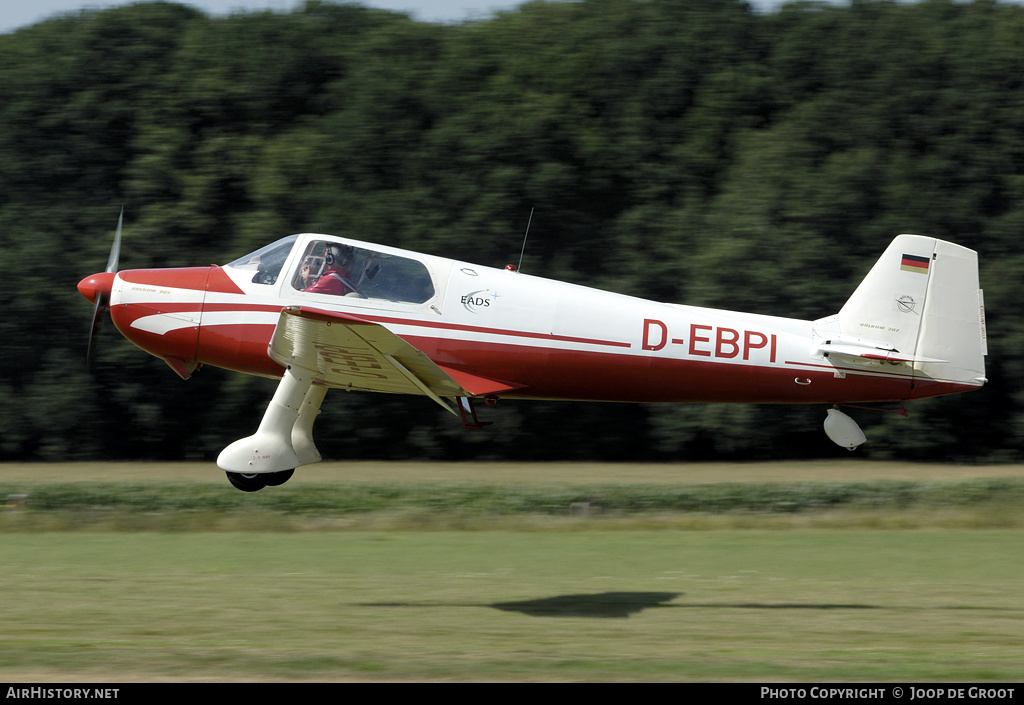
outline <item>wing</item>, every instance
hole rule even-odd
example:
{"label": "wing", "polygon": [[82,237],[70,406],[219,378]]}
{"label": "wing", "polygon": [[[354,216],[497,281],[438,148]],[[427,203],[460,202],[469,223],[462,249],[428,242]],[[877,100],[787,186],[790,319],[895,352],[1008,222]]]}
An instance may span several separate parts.
{"label": "wing", "polygon": [[425,354],[380,324],[346,314],[305,307],[291,307],[283,309],[268,350],[270,357],[279,364],[297,366],[311,371],[320,383],[333,388],[403,394],[427,395],[453,413],[458,413],[443,401],[442,397],[471,397],[498,393],[522,387],[437,365]]}

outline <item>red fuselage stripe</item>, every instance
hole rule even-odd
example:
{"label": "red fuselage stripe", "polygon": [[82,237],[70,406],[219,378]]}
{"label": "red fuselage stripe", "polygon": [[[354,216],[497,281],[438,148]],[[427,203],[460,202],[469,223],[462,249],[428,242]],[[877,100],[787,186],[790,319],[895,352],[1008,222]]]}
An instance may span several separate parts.
{"label": "red fuselage stripe", "polygon": [[432,328],[446,330],[456,330],[468,332],[534,339],[553,340],[557,341],[625,348],[631,348],[631,342],[616,341],[561,335],[553,333],[546,333],[510,330],[460,324],[397,318],[382,316],[365,315],[359,314],[362,319],[388,324]]}

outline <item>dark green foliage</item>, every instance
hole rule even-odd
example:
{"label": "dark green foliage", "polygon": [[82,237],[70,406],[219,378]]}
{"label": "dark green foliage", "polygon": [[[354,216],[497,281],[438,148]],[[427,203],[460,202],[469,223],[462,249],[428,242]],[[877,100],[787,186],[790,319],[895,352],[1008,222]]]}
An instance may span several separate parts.
{"label": "dark green foliage", "polygon": [[[0,256],[1,351],[0,459],[206,458],[255,427],[274,384],[207,369],[185,384],[106,328],[92,374],[83,369],[89,308],[73,289],[79,278],[102,268],[121,203],[127,207],[122,267],[223,263],[286,234],[315,229],[497,266],[516,261],[530,208],[536,209],[524,263],[527,272],[655,299],[811,319],[834,313],[894,234],[910,231],[949,239],[980,251],[990,333],[989,386],[980,393],[912,405],[910,419],[856,411],[872,442],[860,452],[870,457],[1019,462],[1024,441],[1024,324],[1020,316],[1024,253],[1024,8],[981,0],[972,3],[856,1],[846,7],[797,2],[760,16],[739,0],[530,2],[514,11],[453,27],[418,23],[402,14],[314,1],[291,13],[256,12],[215,19],[180,4],[150,3],[70,15],[0,36]],[[316,431],[327,457],[567,459],[763,458],[840,455],[819,432],[824,409],[768,407],[664,407],[522,403],[485,410],[496,426],[468,433],[427,400],[331,393]]]}

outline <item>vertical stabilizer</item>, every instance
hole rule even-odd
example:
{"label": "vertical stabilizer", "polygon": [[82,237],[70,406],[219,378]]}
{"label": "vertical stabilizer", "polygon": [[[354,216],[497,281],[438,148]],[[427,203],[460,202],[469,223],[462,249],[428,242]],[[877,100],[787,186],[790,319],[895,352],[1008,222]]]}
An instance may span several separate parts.
{"label": "vertical stabilizer", "polygon": [[912,235],[899,235],[889,246],[838,314],[840,337],[846,343],[860,342],[891,348],[907,356],[917,356],[920,331],[929,291],[929,284],[935,272],[934,258],[937,239]]}
{"label": "vertical stabilizer", "polygon": [[[828,357],[835,355],[861,366],[876,363],[912,366],[915,386],[929,382],[977,387],[985,382],[984,357],[987,353],[982,293],[979,286],[977,253],[964,247],[934,238],[901,234],[893,241],[837,315],[814,323],[815,334],[819,339],[818,350]],[[964,390],[919,387],[920,396]]]}

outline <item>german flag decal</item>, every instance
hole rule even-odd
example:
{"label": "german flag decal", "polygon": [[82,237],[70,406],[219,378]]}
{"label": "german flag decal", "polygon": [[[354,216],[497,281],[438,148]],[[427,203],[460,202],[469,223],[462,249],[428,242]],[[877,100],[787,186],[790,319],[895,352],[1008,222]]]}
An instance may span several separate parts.
{"label": "german flag decal", "polygon": [[907,254],[903,254],[900,269],[904,271],[927,274],[931,258]]}

